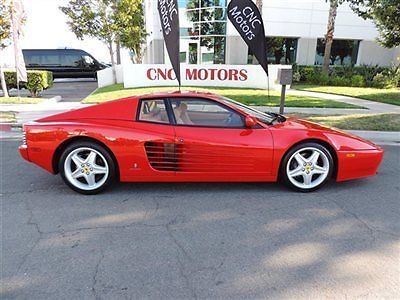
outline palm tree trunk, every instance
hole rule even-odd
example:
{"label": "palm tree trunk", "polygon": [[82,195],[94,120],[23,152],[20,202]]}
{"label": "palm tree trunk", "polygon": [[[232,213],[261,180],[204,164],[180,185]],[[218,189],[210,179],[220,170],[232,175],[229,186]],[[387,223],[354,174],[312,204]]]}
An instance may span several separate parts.
{"label": "palm tree trunk", "polygon": [[5,80],[5,78],[2,66],[0,64],[0,75],[1,85],[3,92],[3,96],[5,97],[9,97],[7,88]]}
{"label": "palm tree trunk", "polygon": [[262,15],[263,0],[256,0],[256,5]]}
{"label": "palm tree trunk", "polygon": [[113,79],[114,84],[117,83],[116,69],[115,65],[114,52],[113,47],[113,43],[110,39],[108,47],[110,55],[112,67],[112,71]]}
{"label": "palm tree trunk", "polygon": [[329,70],[331,51],[335,26],[335,22],[337,13],[338,4],[338,0],[330,0],[330,8],[329,12],[327,28],[327,32],[325,36],[325,43],[324,60],[322,68],[322,72],[325,74],[328,74]]}

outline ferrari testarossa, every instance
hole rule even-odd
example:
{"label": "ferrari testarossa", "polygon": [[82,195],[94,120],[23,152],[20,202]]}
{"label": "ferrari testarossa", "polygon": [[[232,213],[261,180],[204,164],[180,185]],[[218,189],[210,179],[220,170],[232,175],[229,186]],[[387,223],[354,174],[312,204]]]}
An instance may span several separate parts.
{"label": "ferrari testarossa", "polygon": [[22,157],[54,174],[60,173],[65,183],[75,191],[85,194],[94,194],[102,191],[114,181],[133,182],[267,182],[280,180],[297,191],[306,192],[316,190],[332,177],[338,181],[342,181],[375,175],[383,156],[383,150],[373,143],[337,130],[304,120],[271,113],[264,113],[227,98],[215,94],[191,92],[172,92],[130,97],[46,117],[24,125],[24,140],[20,150]]}

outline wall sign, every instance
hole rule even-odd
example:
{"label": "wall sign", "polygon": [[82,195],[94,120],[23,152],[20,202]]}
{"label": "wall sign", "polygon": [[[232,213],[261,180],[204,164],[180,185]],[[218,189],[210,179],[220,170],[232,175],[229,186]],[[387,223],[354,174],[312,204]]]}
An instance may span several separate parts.
{"label": "wall sign", "polygon": [[[266,89],[268,79],[272,89],[280,86],[275,82],[278,68],[291,68],[291,65],[269,65],[270,76],[267,80],[263,69],[258,65],[186,65],[182,64],[181,78],[183,86],[197,86],[228,87],[255,88]],[[172,86],[176,85],[176,78],[175,73],[171,65],[161,64],[133,64],[129,63],[123,65],[124,88],[155,86]]]}

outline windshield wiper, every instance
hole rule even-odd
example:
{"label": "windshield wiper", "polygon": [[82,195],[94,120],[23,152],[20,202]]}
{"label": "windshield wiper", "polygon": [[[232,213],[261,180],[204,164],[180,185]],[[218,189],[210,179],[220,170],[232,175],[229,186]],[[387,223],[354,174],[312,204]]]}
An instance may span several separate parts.
{"label": "windshield wiper", "polygon": [[270,125],[273,125],[275,121],[283,122],[287,120],[286,119],[284,116],[277,113],[271,112],[267,112],[273,116],[272,120],[270,121]]}

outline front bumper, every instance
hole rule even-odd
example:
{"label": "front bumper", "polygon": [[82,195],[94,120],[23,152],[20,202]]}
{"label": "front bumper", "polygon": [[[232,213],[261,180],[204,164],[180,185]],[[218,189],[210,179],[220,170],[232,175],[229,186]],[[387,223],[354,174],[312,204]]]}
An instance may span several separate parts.
{"label": "front bumper", "polygon": [[337,181],[342,181],[366,177],[372,176],[377,174],[379,166],[383,158],[384,151],[381,147],[376,147],[376,149],[368,150],[339,151],[337,152],[338,164]]}
{"label": "front bumper", "polygon": [[21,145],[19,148],[20,155],[26,160],[29,161],[28,149],[27,145]]}

